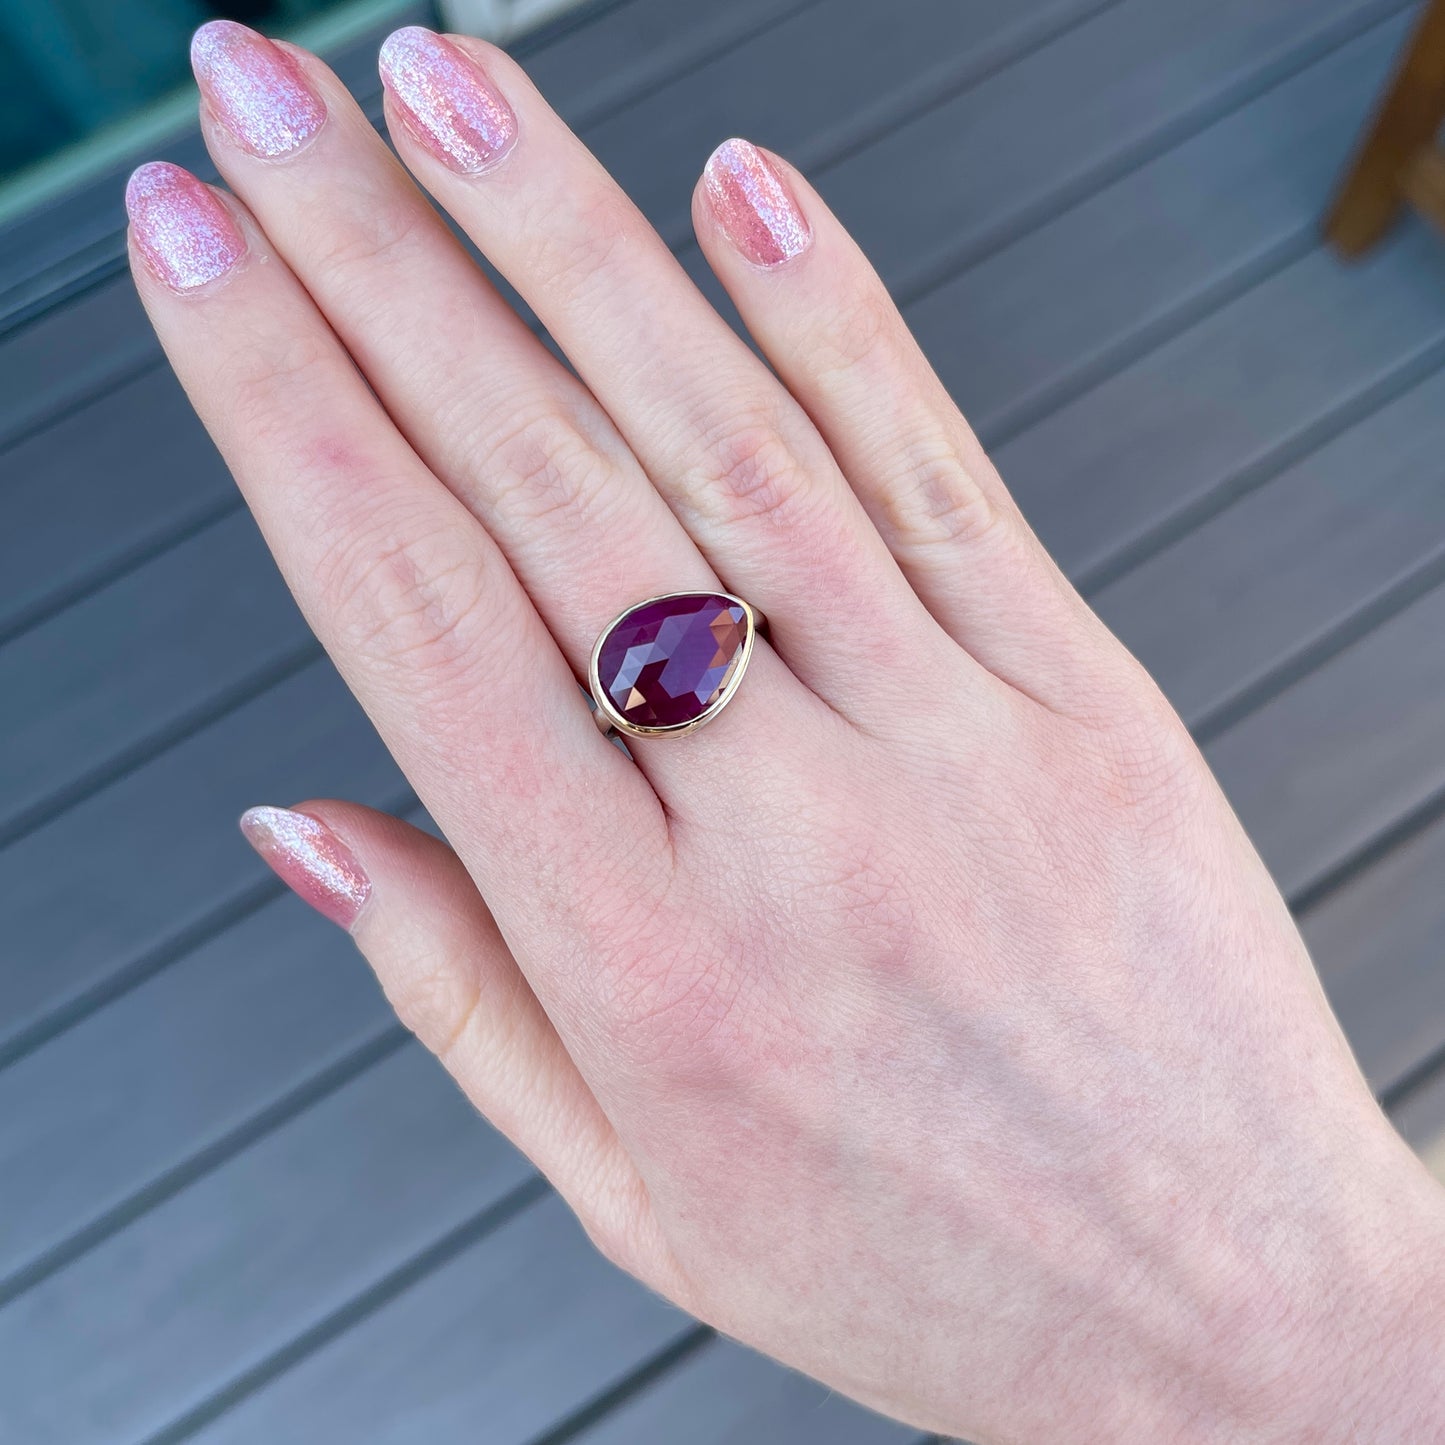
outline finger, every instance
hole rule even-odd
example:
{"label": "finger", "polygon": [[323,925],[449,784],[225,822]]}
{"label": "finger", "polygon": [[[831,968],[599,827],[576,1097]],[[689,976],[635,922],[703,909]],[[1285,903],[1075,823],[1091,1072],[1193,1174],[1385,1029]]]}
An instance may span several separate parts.
{"label": "finger", "polygon": [[635,1272],[655,1279],[666,1253],[650,1246],[654,1229],[641,1182],[628,1154],[515,962],[480,894],[455,853],[447,845],[410,824],[352,803],[310,800],[296,809],[253,807],[241,818],[241,831],[261,856],[299,896],[351,933],[401,1020],[440,1060],[473,1104],[542,1171],[608,1253]]}
{"label": "finger", "polygon": [[[192,50],[204,97],[204,134],[219,167],[319,306],[416,452],[494,536],[579,679],[586,675],[591,646],[601,628],[626,607],[648,596],[679,590],[717,591],[719,580],[656,491],[596,399],[538,341],[477,268],[334,76],[317,60],[229,22],[213,22],[198,31]],[[773,657],[760,650],[739,704],[770,720],[745,728],[738,717],[698,738],[705,753],[727,749],[731,758],[788,728],[778,726],[789,705],[812,704]],[[697,755],[646,747],[636,750],[641,764],[677,810],[686,814],[691,793],[705,807],[721,771]]]}
{"label": "finger", "polygon": [[[786,163],[742,140],[731,140],[712,156],[694,195],[694,222],[701,246],[750,330],[782,379],[811,416],[918,595],[952,636],[996,675],[1058,710],[1068,711],[1100,665],[1102,629],[1028,529],[979,443],[925,359],[875,271],[816,193]],[[813,244],[795,256],[787,255],[787,237],[807,228]]]}
{"label": "finger", "polygon": [[890,674],[874,666],[874,650],[916,658],[932,639],[926,616],[839,474],[827,447],[794,401],[704,300],[647,222],[508,58],[489,46],[409,28],[389,38],[381,53],[392,136],[405,161],[541,317],[725,583],[767,611],[780,651],[798,676],[841,711],[855,717],[869,703],[895,709]]}
{"label": "finger", "polygon": [[[173,166],[142,167],[129,187],[134,272],[142,298],[174,367],[235,475],[307,617],[433,814],[468,856],[515,937],[547,937],[570,889],[586,894],[625,857],[644,888],[663,865],[665,832],[658,801],[636,770],[599,739],[567,665],[489,536],[426,470],[383,413],[307,296],[241,208]],[[538,888],[539,878],[557,878],[557,889]]]}

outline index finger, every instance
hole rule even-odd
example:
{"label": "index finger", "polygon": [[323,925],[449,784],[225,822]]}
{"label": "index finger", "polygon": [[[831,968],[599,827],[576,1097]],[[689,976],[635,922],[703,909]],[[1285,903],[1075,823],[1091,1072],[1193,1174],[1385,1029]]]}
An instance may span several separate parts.
{"label": "index finger", "polygon": [[243,208],[172,165],[151,165],[138,170],[128,190],[133,270],[145,307],[190,398],[230,466],[302,610],[426,804],[478,878],[505,931],[520,941],[600,886],[626,859],[632,891],[646,885],[646,860],[662,861],[665,826],[657,799],[639,772],[599,736],[569,666],[494,542],[458,500],[430,473],[380,407],[313,303]]}

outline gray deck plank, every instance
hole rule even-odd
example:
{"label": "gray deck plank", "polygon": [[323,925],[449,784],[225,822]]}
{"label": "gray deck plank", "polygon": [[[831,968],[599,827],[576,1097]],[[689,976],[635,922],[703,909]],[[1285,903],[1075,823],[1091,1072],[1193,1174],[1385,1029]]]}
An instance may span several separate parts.
{"label": "gray deck plank", "polygon": [[1236,706],[1388,595],[1393,582],[1439,560],[1445,550],[1445,488],[1441,488],[1439,459],[1445,448],[1445,372],[1437,372],[1096,594],[1094,608],[1153,674],[1191,727]]}
{"label": "gray deck plank", "polygon": [[823,0],[734,0],[723,6],[708,0],[628,0],[625,4],[600,11],[552,39],[544,32],[540,46],[534,37],[523,37],[515,49],[522,64],[556,110],[572,124],[588,124],[625,107],[680,76],[706,67],[708,61],[773,31],[792,17],[817,5]]}
{"label": "gray deck plank", "polygon": [[382,806],[405,795],[399,772],[328,662],[319,662],[33,832],[0,854],[0,960],[0,1055],[16,1040],[167,950],[187,947],[187,939],[275,886],[267,870],[236,835],[233,821],[247,805],[335,793]]}
{"label": "gray deck plank", "polygon": [[315,646],[249,515],[240,511],[203,530],[189,545],[175,548],[0,648],[0,840],[87,780],[114,769],[139,749],[153,749],[199,713],[223,709],[239,688],[254,685],[288,663],[315,654]]}
{"label": "gray deck plank", "polygon": [[1406,7],[1390,2],[1362,5],[1348,0],[1225,0],[1202,7],[1192,0],[1124,0],[1013,67],[889,132],[876,143],[816,175],[820,188],[872,257],[906,295],[1051,213],[1066,196],[1081,196],[1244,98],[1368,22]]}
{"label": "gray deck plank", "polygon": [[175,1189],[188,1169],[281,1108],[376,1043],[399,1031],[395,1018],[362,959],[345,935],[287,893],[0,1073],[0,1176],[5,1179],[4,1223],[0,1233],[0,1296],[9,1296],[13,1282],[54,1266],[76,1236],[90,1237],[141,1207],[159,1189]]}
{"label": "gray deck plank", "polygon": [[1407,225],[1399,236],[1357,268],[1345,268],[1324,251],[1314,251],[996,449],[995,461],[1027,515],[1066,570],[1086,584],[1199,521],[1220,503],[1328,437],[1413,375],[1432,368],[1445,348],[1445,248],[1421,226]]}
{"label": "gray deck plank", "polygon": [[1286,896],[1296,897],[1319,884],[1374,839],[1409,816],[1445,786],[1445,652],[1445,587],[1437,587],[1215,739],[1204,750],[1238,813]]}
{"label": "gray deck plank", "polygon": [[1445,860],[1445,823],[1443,819],[1415,834],[1309,911],[1301,924],[1314,961],[1364,1071],[1378,1094],[1392,1090],[1445,1047]]}
{"label": "gray deck plank", "polygon": [[0,529],[0,637],[9,633],[116,569],[130,565],[235,504],[234,485],[171,373],[155,368],[97,399],[77,416],[34,433],[0,460],[7,527]]}
{"label": "gray deck plank", "polygon": [[[699,75],[684,75],[588,131],[587,141],[672,246],[681,246],[691,239],[690,198],[703,164],[718,141],[736,133],[780,151],[805,166],[823,165],[941,98],[980,82],[996,69],[1023,82],[1029,63],[1007,63],[1061,34],[1083,19],[1091,29],[1116,0],[978,0],[962,7],[953,0],[910,0],[906,25],[890,9],[857,0],[836,0],[821,10],[808,10],[772,30],[756,43],[722,56]],[[956,131],[946,146],[952,160],[968,133]]]}
{"label": "gray deck plank", "polygon": [[904,308],[910,326],[977,431],[989,442],[1013,432],[1189,315],[1201,312],[1316,239],[1320,209],[1406,33],[1408,16],[1387,19],[1218,121],[1077,203]]}
{"label": "gray deck plank", "polygon": [[524,1159],[483,1124],[430,1056],[411,1044],[0,1311],[0,1437],[37,1445],[107,1445],[144,1438],[258,1364],[286,1337],[306,1331],[434,1242],[535,1177]]}
{"label": "gray deck plank", "polygon": [[141,368],[161,365],[159,346],[128,276],[118,276],[71,302],[46,311],[31,324],[0,340],[0,479],[13,475],[14,462],[2,453],[27,432],[120,384]]}
{"label": "gray deck plank", "polygon": [[685,1442],[689,1445],[924,1445],[928,1438],[918,1431],[870,1413],[813,1382],[731,1342],[715,1339],[670,1371],[664,1378],[575,1437],[577,1445],[637,1445],[637,1441]]}
{"label": "gray deck plank", "polygon": [[[805,142],[790,149],[865,248],[902,303],[904,314],[986,441],[1017,428],[1071,380],[1074,336],[1090,331],[1091,366],[1105,367],[1140,325],[1166,326],[1236,280],[1242,267],[1257,271],[1311,226],[1378,83],[1383,50],[1408,18],[1388,3],[1347,12],[1315,10],[1308,25],[1273,27],[1267,7],[1208,12],[1227,44],[1190,55],[1198,69],[1178,91],[1186,106],[1153,132],[1143,117],[1159,117],[1160,69],[1178,61],[1161,33],[1115,43],[1134,15],[1104,15],[957,97],[957,125],[940,127],[928,109],[920,107],[922,161],[911,171],[879,163],[873,152],[909,132],[909,126],[858,153]],[[693,243],[679,252],[688,272],[729,319],[735,314]],[[1068,280],[1062,305],[1040,296],[1021,318],[1015,313],[1020,286],[1028,298],[1033,273]],[[1022,112],[1019,131],[994,144],[993,111]],[[947,232],[931,231],[926,206],[952,205]],[[1335,76],[1340,92],[1324,99],[1314,86],[1320,73]],[[1049,95],[1048,123],[1036,124],[1032,96]],[[1244,102],[1222,110],[1210,80]],[[1099,88],[1079,78],[1099,72],[1100,54],[1111,85]],[[1220,253],[1212,269],[1197,259],[1212,242]],[[942,234],[951,248],[946,259],[927,252]],[[942,188],[918,173],[926,168],[949,180]],[[1100,285],[1096,261],[1118,278]],[[1133,276],[1117,266],[1126,254],[1135,262]],[[1100,117],[1099,105],[1118,106],[1116,116]],[[1069,73],[1068,57],[1091,68]],[[1184,23],[1197,23],[1206,12],[1194,9]]]}
{"label": "gray deck plank", "polygon": [[420,1283],[194,1436],[199,1445],[315,1445],[322,1441],[363,1441],[370,1445],[524,1445],[625,1378],[641,1360],[671,1345],[691,1330],[694,1323],[601,1260],[561,1202],[551,1195]]}

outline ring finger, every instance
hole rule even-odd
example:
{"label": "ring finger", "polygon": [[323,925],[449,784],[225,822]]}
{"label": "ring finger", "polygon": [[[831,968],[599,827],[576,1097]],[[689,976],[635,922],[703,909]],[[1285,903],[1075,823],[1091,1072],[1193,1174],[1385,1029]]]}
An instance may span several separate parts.
{"label": "ring finger", "polygon": [[[508,57],[490,46],[411,27],[389,37],[380,56],[391,132],[402,158],[541,318],[715,569],[770,614],[780,651],[794,672],[838,711],[860,722],[896,715],[910,662],[965,664],[912,592],[804,411],[702,297],[649,224]],[[880,656],[904,665],[879,668]]]}

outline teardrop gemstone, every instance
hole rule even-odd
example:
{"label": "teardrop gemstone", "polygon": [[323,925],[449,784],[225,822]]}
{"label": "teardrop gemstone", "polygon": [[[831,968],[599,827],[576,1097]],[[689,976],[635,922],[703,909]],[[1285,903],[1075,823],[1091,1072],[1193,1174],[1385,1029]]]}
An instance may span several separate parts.
{"label": "teardrop gemstone", "polygon": [[737,599],[720,594],[688,593],[655,599],[628,610],[602,637],[596,656],[595,680],[616,715],[638,728],[674,729],[696,721],[718,702],[744,656],[750,625],[747,610]]}

